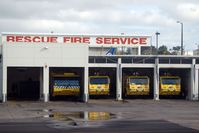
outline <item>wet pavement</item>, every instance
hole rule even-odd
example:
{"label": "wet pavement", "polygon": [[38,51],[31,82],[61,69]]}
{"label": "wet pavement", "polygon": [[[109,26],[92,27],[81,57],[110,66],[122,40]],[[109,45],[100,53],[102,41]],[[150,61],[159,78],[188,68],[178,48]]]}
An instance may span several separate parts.
{"label": "wet pavement", "polygon": [[147,132],[160,133],[195,133],[199,132],[199,101],[171,100],[162,100],[158,101],[148,100],[128,100],[119,102],[112,100],[92,100],[88,103],[72,102],[61,101],[63,102],[47,102],[49,103],[24,101],[18,102],[13,101],[5,103],[0,103],[0,132],[5,133],[31,133],[35,132],[50,133],[63,133],[67,132],[76,133],[85,133],[89,132],[96,133],[100,132],[109,133],[125,133],[129,132],[136,133],[143,133]]}
{"label": "wet pavement", "polygon": [[100,126],[92,126],[80,127],[76,126],[70,127],[64,126],[66,127],[58,127],[60,126],[54,127],[51,123],[39,122],[27,122],[23,123],[19,122],[1,123],[0,126],[0,132],[5,133],[67,133],[97,133],[101,132],[106,133],[198,133],[199,131],[189,128],[178,125],[167,121],[161,120],[148,120],[132,121],[128,121],[122,120],[124,121],[118,120],[120,121],[104,122],[104,124]]}
{"label": "wet pavement", "polygon": [[67,131],[75,133],[82,131],[80,132],[87,133],[97,133],[101,132],[108,133],[145,133],[166,133],[198,133],[199,131],[192,129],[180,126],[180,125],[172,123],[167,121],[161,120],[150,120],[130,121],[120,120],[118,121],[108,122],[103,125],[102,127],[94,128],[90,128],[72,129]]}

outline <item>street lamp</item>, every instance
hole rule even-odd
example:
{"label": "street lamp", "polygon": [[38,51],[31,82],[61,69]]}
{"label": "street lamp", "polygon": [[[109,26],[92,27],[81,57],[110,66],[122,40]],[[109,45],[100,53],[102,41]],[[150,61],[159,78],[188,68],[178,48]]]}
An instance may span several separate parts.
{"label": "street lamp", "polygon": [[160,33],[158,32],[154,33],[156,34],[156,55],[158,55],[158,35],[160,35]]}
{"label": "street lamp", "polygon": [[183,23],[179,21],[176,22],[180,24],[181,24],[181,55],[183,55]]}

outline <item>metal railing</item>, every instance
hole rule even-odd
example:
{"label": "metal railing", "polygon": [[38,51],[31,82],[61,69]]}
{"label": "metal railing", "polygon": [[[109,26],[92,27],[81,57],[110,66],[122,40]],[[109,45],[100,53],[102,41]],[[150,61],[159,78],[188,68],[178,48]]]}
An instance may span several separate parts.
{"label": "metal railing", "polygon": [[159,64],[192,64],[192,59],[196,59],[196,63],[199,64],[199,57],[181,56],[157,56],[152,55],[148,56],[89,56],[89,63],[106,63],[104,64],[113,63],[117,63],[119,57],[120,59],[121,57],[122,63],[137,64],[155,64],[155,58],[158,58],[159,60]]}

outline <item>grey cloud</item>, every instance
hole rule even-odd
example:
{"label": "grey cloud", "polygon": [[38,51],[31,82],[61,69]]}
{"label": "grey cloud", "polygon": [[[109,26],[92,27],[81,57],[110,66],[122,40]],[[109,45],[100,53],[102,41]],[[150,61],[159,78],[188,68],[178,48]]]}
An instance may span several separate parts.
{"label": "grey cloud", "polygon": [[[169,46],[179,43],[179,39],[180,25],[175,23],[178,20],[183,21],[185,26],[184,30],[185,42],[190,43],[192,48],[195,42],[199,42],[199,37],[196,37],[199,33],[198,27],[199,19],[198,15],[199,11],[199,0],[169,0],[167,1],[153,0],[87,0],[2,0],[0,6],[0,32],[7,31],[14,32],[18,31],[23,32],[49,32],[52,30],[56,32],[73,33],[85,33],[93,34],[91,33],[104,34],[119,34],[122,32],[129,34],[154,35],[155,30],[161,32],[160,39],[161,42]],[[181,10],[187,10],[184,12]]]}

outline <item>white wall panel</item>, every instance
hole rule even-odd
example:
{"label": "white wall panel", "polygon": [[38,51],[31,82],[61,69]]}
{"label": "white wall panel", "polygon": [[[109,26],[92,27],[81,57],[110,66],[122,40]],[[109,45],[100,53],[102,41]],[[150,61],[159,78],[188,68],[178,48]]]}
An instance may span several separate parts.
{"label": "white wall panel", "polygon": [[2,93],[3,89],[3,83],[2,85],[3,77],[3,73],[2,69],[3,69],[0,64],[0,101],[4,100],[3,99],[3,91]]}
{"label": "white wall panel", "polygon": [[6,66],[33,66],[31,67],[38,66],[42,66],[46,65],[48,66],[67,67],[73,66],[80,67],[84,67],[88,62],[88,47],[89,46],[80,44],[78,45],[74,45],[54,44],[4,44],[3,54],[4,56],[5,62]]}

